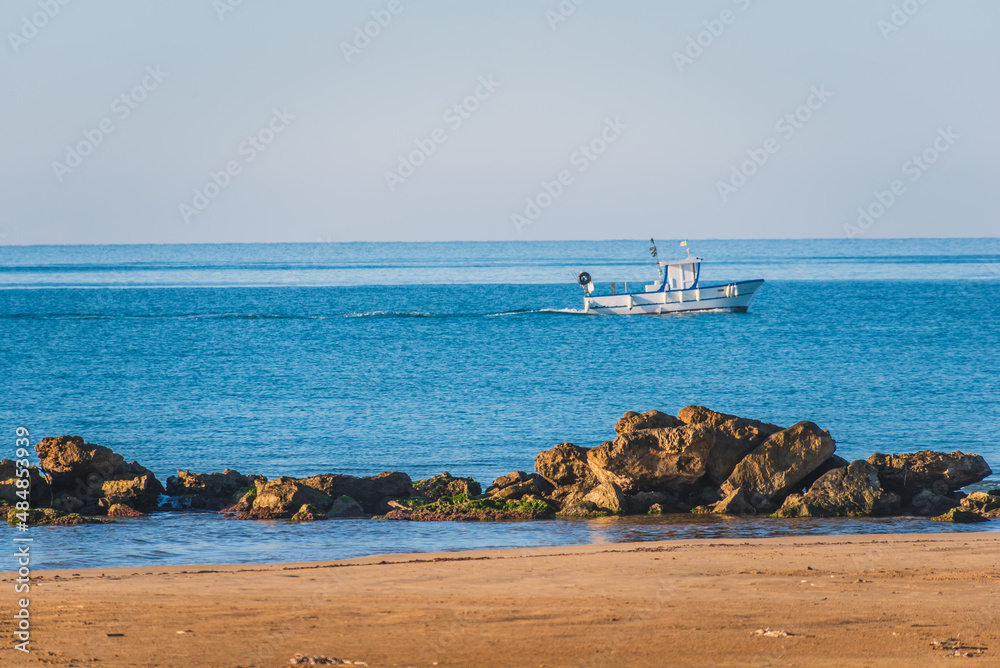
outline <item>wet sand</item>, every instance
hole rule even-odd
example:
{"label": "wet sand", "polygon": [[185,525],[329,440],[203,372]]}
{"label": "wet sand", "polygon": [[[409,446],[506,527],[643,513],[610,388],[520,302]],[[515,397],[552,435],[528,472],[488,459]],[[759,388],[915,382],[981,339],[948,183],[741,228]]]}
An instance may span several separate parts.
{"label": "wet sand", "polygon": [[[287,666],[295,653],[341,658],[383,666],[1000,666],[1000,533],[957,533],[933,535],[878,535],[726,540],[690,540],[374,557],[333,562],[267,565],[128,568],[36,572],[31,594],[33,652],[27,656],[13,650],[11,606],[4,604],[0,665],[163,666]],[[3,574],[4,601],[14,600],[12,574]],[[760,628],[775,631],[776,635],[754,635]]]}

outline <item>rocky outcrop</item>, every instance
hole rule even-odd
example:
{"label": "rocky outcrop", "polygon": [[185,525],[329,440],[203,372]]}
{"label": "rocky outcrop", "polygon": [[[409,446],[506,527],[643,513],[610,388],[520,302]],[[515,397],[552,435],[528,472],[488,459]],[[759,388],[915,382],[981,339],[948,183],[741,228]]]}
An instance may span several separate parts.
{"label": "rocky outcrop", "polygon": [[110,507],[116,504],[123,504],[141,512],[157,508],[159,497],[165,490],[150,470],[135,462],[125,462],[124,457],[103,446],[87,443],[79,435],[43,439],[35,447],[43,470],[48,473],[52,481],[52,507],[71,512],[77,510],[83,514],[105,514]]}
{"label": "rocky outcrop", "polygon": [[256,519],[263,520],[291,518],[305,506],[312,506],[320,513],[324,513],[333,506],[334,500],[322,492],[290,477],[283,476],[268,482],[259,483],[229,510],[235,513],[237,519]]}
{"label": "rocky outcrop", "polygon": [[713,444],[711,428],[701,425],[685,425],[681,427],[648,429],[623,433],[611,441],[587,452],[587,461],[593,477],[600,483],[613,483],[626,492],[653,491],[667,491],[676,493],[690,489],[706,472],[707,458]]}
{"label": "rocky outcrop", "polygon": [[[18,466],[15,461],[10,459],[3,459],[0,463],[0,502],[14,505],[18,502],[27,500],[33,508],[50,505],[52,496],[50,486],[37,467],[32,466],[27,469],[28,473],[27,477],[17,477]],[[28,499],[23,498],[24,494],[17,494],[25,489],[24,484],[28,484]]]}
{"label": "rocky outcrop", "polygon": [[684,423],[676,417],[666,414],[654,409],[642,414],[631,411],[626,412],[622,418],[618,420],[614,428],[617,435],[629,432],[657,428],[672,428],[682,426]]}
{"label": "rocky outcrop", "polygon": [[358,503],[367,514],[375,514],[380,511],[380,506],[389,500],[414,497],[417,493],[409,475],[402,472],[385,472],[375,476],[361,477],[339,474],[325,474],[299,479],[299,482],[314,488],[335,499],[342,496],[349,497]]}
{"label": "rocky outcrop", "polygon": [[774,434],[738,463],[730,477],[723,484],[720,491],[727,496],[742,487],[748,492],[759,494],[779,503],[794,489],[796,485],[833,455],[836,445],[830,434],[811,422],[804,421]]}
{"label": "rocky outcrop", "polygon": [[538,474],[521,471],[516,471],[496,479],[486,490],[487,496],[503,499],[518,500],[528,497],[539,498],[554,491],[554,486]]}
{"label": "rocky outcrop", "polygon": [[180,502],[182,507],[189,507],[199,509],[219,509],[230,504],[237,493],[255,485],[257,481],[268,482],[265,477],[257,475],[245,475],[227,468],[221,473],[201,474],[179,469],[176,476],[168,477],[165,493],[169,496],[174,497]]}
{"label": "rocky outcrop", "polygon": [[701,406],[686,406],[677,415],[681,422],[691,425],[699,424],[709,426],[714,436],[714,442],[708,456],[707,471],[712,481],[717,484],[722,484],[731,474],[740,461],[774,434],[782,430],[780,426],[713,411]]}
{"label": "rocky outcrop", "polygon": [[535,471],[556,487],[591,483],[593,478],[587,459],[588,448],[577,446],[571,443],[560,443],[550,450],[539,453],[536,457],[534,465]]}
{"label": "rocky outcrop", "polygon": [[881,489],[877,470],[866,461],[858,460],[845,467],[832,470],[820,477],[804,495],[790,495],[777,512],[778,517],[882,516],[891,514],[900,508],[900,498],[897,494]]}
{"label": "rocky outcrop", "polygon": [[413,482],[413,488],[417,494],[431,500],[436,500],[446,497],[454,497],[460,495],[465,495],[469,498],[479,496],[482,492],[480,484],[470,477],[462,478],[452,476],[448,471],[429,479]]}
{"label": "rocky outcrop", "polygon": [[932,519],[939,521],[943,521],[959,523],[968,523],[985,521],[1000,518],[1000,488],[986,492],[974,492],[962,499],[959,505]]}
{"label": "rocky outcrop", "polygon": [[928,489],[939,495],[945,495],[950,492],[980,481],[993,473],[983,457],[958,451],[949,454],[926,450],[913,453],[890,455],[875,453],[867,461],[874,466],[884,487],[899,494],[907,501],[923,490]]}

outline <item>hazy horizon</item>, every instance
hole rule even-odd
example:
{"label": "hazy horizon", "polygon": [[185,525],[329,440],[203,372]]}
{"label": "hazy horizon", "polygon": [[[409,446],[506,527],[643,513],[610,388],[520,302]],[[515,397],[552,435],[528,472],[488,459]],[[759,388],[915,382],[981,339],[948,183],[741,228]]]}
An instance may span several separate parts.
{"label": "hazy horizon", "polygon": [[912,0],[776,5],[753,0],[672,3],[557,0],[480,5],[392,0],[284,5],[216,0],[147,4],[114,0],[94,6],[62,0],[15,0],[0,6],[0,87],[7,101],[1,110],[0,245],[227,243],[673,239],[993,238],[999,195],[991,177],[1000,134],[993,117],[1000,95],[991,85],[1000,57],[992,32],[1000,6],[981,0],[952,5]]}

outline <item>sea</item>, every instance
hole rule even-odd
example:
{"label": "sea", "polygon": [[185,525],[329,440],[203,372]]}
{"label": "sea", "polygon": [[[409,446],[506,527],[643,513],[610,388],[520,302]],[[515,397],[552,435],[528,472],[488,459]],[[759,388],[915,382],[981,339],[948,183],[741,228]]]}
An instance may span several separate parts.
{"label": "sea", "polygon": [[[846,459],[926,449],[980,453],[998,472],[976,488],[1000,487],[1000,238],[879,240],[714,240],[658,243],[659,259],[703,257],[702,284],[765,278],[748,313],[702,313],[637,317],[585,315],[577,274],[586,269],[600,289],[612,281],[635,288],[656,276],[648,240],[540,242],[362,243],[75,246],[0,246],[0,356],[3,372],[1,457],[14,457],[15,427],[28,427],[32,440],[73,433],[151,468],[162,482],[179,469],[301,476],[331,472],[362,476],[400,469],[416,480],[446,471],[488,483],[511,470],[532,470],[535,454],[564,441],[594,447],[614,437],[613,424],[627,410],[676,412],[689,403],[784,425],[810,419],[831,432]],[[351,519],[302,524],[227,520],[216,513],[173,511],[106,525],[32,528],[34,568],[145,567],[154,565],[310,561],[389,553],[693,538],[740,538],[816,534],[999,530],[1000,522],[951,526],[919,518],[796,520],[691,516],[637,517],[497,523],[415,523]]]}

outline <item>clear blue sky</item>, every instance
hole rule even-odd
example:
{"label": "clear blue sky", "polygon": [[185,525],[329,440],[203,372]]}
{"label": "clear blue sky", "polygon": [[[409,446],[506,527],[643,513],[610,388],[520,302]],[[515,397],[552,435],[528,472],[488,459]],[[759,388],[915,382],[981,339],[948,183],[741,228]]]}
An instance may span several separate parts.
{"label": "clear blue sky", "polygon": [[400,0],[268,2],[264,0],[103,1],[7,0],[0,7],[0,151],[0,243],[14,244],[507,239],[882,237],[997,236],[1000,87],[999,4],[987,0],[956,2],[906,0],[772,1],[755,0],[582,2],[552,0],[491,2]]}

